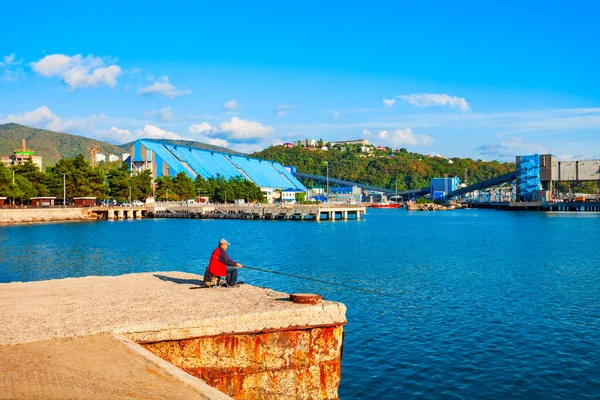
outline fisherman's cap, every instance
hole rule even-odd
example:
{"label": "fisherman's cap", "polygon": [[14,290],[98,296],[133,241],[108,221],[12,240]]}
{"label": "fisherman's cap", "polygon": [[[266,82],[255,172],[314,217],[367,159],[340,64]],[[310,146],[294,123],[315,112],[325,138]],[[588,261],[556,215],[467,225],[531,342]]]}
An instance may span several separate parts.
{"label": "fisherman's cap", "polygon": [[230,244],[226,239],[222,238],[221,238],[219,242],[219,244],[225,244],[230,245]]}

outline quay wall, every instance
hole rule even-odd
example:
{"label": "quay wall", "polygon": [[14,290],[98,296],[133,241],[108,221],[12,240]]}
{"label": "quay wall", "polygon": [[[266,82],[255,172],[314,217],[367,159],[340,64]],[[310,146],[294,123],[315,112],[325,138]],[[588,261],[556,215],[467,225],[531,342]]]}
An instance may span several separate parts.
{"label": "quay wall", "polygon": [[0,209],[0,224],[22,223],[43,222],[64,221],[93,220],[97,218],[94,214],[91,214],[86,210],[82,208],[24,208],[20,209]]}
{"label": "quay wall", "polygon": [[343,325],[320,327],[299,327],[289,330],[279,330],[257,333],[216,335],[216,336],[142,344],[147,350],[190,374],[199,378],[223,393],[236,399],[284,400],[289,399],[339,399],[337,391],[341,377],[341,365],[343,334]]}

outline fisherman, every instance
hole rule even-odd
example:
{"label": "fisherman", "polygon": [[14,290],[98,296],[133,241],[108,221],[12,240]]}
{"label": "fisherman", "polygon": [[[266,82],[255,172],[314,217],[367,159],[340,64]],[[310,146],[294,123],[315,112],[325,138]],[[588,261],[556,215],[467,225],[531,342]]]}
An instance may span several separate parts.
{"label": "fisherman", "polygon": [[[227,249],[229,245],[228,241],[223,238],[220,239],[218,247],[213,252],[211,256],[205,277],[205,283],[207,278],[212,281],[212,276],[220,276],[218,277],[226,276],[227,287],[232,287],[234,288],[240,286],[237,282],[238,269],[243,267],[241,264],[232,260],[227,253]],[[209,277],[206,275],[212,275]]]}

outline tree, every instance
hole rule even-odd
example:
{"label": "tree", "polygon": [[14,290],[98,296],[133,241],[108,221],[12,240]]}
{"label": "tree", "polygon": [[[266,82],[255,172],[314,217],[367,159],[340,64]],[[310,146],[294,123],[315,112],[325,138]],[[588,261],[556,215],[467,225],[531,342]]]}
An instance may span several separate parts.
{"label": "tree", "polygon": [[145,170],[141,172],[134,175],[131,180],[132,182],[132,195],[133,199],[140,200],[144,200],[152,195],[152,170]]}
{"label": "tree", "polygon": [[109,197],[114,199],[120,202],[122,202],[129,198],[129,187],[132,187],[132,196],[133,194],[133,181],[130,174],[127,164],[123,163],[118,168],[114,168],[109,171],[108,179]]}
{"label": "tree", "polygon": [[196,192],[195,188],[194,183],[190,177],[184,172],[180,172],[172,181],[173,189],[174,194],[176,195],[178,200],[183,200],[194,197]]}
{"label": "tree", "polygon": [[173,183],[170,176],[161,176],[155,180],[156,186],[156,193],[159,200],[163,201],[167,201],[174,200],[175,196],[172,190]]}

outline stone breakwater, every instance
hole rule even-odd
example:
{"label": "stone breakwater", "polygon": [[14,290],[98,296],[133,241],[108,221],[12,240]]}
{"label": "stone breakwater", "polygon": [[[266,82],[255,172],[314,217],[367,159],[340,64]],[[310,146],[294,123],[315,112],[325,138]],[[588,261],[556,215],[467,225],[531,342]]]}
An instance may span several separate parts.
{"label": "stone breakwater", "polygon": [[13,224],[28,223],[47,222],[70,221],[78,221],[95,220],[99,218],[96,214],[89,212],[89,209],[83,208],[19,208],[11,209],[5,208],[0,210],[0,224]]}
{"label": "stone breakwater", "polygon": [[458,208],[462,208],[462,205],[458,203],[451,203],[444,205],[432,203],[420,204],[414,203],[416,204],[410,204],[406,206],[408,211],[436,211],[453,210]]}

